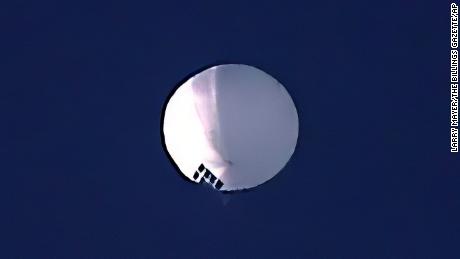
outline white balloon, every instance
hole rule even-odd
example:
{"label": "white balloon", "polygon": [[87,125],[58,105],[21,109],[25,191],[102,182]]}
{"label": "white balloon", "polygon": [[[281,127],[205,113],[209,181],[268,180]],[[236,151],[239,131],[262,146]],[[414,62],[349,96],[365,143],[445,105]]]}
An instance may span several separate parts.
{"label": "white balloon", "polygon": [[167,151],[185,177],[196,182],[205,181],[212,184],[217,190],[230,191],[251,188],[261,184],[275,176],[286,164],[294,152],[297,141],[299,128],[297,111],[291,97],[283,86],[271,76],[260,70],[250,66],[238,64],[227,64],[212,67],[192,77],[177,89],[168,101],[164,115],[163,127],[164,141]]}

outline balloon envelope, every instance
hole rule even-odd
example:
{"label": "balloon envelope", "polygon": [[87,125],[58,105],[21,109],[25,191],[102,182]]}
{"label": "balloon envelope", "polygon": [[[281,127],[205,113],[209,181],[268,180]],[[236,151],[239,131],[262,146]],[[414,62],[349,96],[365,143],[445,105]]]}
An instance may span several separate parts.
{"label": "balloon envelope", "polygon": [[294,103],[285,88],[271,76],[260,70],[250,66],[238,64],[226,64],[212,67],[201,72],[189,79],[177,89],[168,101],[165,109],[163,125],[164,140],[167,151],[183,175],[192,181],[199,182],[204,180],[216,187],[221,182],[217,189],[228,191],[252,188],[265,182],[275,176],[286,164],[294,152],[298,135],[298,116]]}

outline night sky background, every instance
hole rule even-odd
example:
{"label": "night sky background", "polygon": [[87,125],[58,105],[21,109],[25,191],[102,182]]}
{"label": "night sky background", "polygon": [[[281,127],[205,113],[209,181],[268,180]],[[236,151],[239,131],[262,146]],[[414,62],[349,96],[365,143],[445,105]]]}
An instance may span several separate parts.
{"label": "night sky background", "polygon": [[[450,3],[446,1],[166,1],[23,1],[1,2],[0,8],[0,258],[460,258],[460,155],[450,153],[450,87],[449,83],[450,33]],[[178,83],[207,66],[222,63],[242,63],[258,67],[279,80],[290,93],[299,112],[300,134],[296,151],[285,169],[268,183],[253,191],[232,196],[226,205],[219,193],[182,180],[168,159],[161,143],[161,113],[167,97]]]}

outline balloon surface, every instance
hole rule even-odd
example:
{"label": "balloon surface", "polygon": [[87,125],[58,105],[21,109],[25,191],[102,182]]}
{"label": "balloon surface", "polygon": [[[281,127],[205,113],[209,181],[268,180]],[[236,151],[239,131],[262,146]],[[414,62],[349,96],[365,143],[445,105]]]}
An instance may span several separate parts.
{"label": "balloon surface", "polygon": [[207,182],[218,190],[231,191],[251,188],[260,185],[275,176],[286,164],[294,152],[297,142],[299,127],[297,110],[289,94],[283,86],[271,76],[254,67],[240,64],[228,64],[211,67],[193,76],[177,89],[168,101],[164,113],[163,129],[164,142],[167,151],[183,175],[194,182]]}

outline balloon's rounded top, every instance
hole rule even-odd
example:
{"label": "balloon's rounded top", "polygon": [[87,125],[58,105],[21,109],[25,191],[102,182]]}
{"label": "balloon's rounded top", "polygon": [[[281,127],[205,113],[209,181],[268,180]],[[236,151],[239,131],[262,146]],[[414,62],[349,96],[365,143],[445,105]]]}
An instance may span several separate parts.
{"label": "balloon's rounded top", "polygon": [[165,109],[163,125],[164,143],[169,154],[183,175],[194,182],[207,182],[218,190],[231,191],[251,188],[261,184],[275,176],[286,164],[294,152],[297,141],[299,127],[297,111],[291,97],[283,86],[271,76],[255,67],[238,64],[228,64],[211,67],[193,76],[177,89],[168,101]]}

